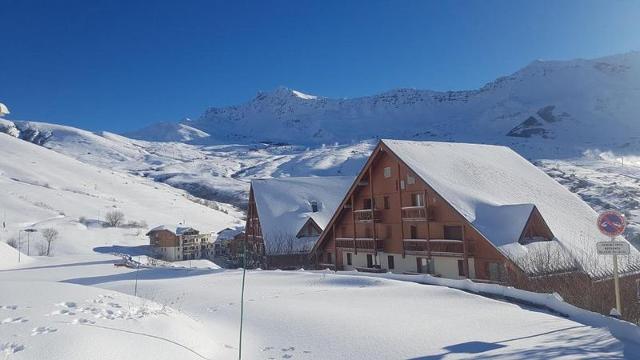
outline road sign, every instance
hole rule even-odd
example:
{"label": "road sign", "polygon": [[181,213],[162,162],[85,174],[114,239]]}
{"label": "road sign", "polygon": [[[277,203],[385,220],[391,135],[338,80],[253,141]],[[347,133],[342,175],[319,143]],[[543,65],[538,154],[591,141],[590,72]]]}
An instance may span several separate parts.
{"label": "road sign", "polygon": [[597,249],[597,253],[600,255],[630,255],[630,248],[629,243],[621,241],[603,241],[596,243]]}
{"label": "road sign", "polygon": [[600,214],[597,220],[597,225],[600,231],[605,235],[611,237],[615,237],[622,234],[624,232],[626,225],[626,221],[624,215],[616,211],[607,211]]}

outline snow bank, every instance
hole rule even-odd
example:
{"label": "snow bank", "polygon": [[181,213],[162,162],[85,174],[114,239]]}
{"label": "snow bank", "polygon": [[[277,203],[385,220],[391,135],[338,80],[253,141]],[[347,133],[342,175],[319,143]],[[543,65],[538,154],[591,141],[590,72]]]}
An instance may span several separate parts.
{"label": "snow bank", "polygon": [[0,242],[0,269],[4,269],[13,268],[21,264],[26,264],[32,262],[33,260],[32,258],[24,254],[20,254],[20,262],[18,262],[18,251],[4,242]]}
{"label": "snow bank", "polygon": [[402,281],[408,281],[423,284],[443,286],[483,295],[495,296],[547,309],[560,314],[580,323],[594,327],[607,328],[616,338],[640,344],[640,327],[629,322],[606,316],[580,308],[565,302],[558,293],[537,293],[496,284],[482,283],[475,282],[468,279],[458,280],[435,277],[428,275],[413,275],[388,273],[382,274],[351,272],[338,272],[338,274],[377,277]]}

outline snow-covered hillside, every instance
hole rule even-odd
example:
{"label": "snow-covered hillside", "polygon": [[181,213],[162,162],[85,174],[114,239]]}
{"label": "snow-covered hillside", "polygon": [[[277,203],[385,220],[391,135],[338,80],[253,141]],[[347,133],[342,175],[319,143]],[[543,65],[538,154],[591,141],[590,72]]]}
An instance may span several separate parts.
{"label": "snow-covered hillside", "polygon": [[[185,222],[204,231],[216,231],[239,224],[241,214],[229,206],[219,206],[215,204],[203,205],[183,191],[137,176],[106,168],[100,168],[19,139],[0,133],[0,189],[1,195],[0,214],[7,227],[0,230],[2,241],[22,235],[24,243],[25,233],[18,234],[19,230],[31,227],[38,229],[53,227],[59,230],[60,234],[55,246],[55,253],[61,254],[92,253],[94,247],[108,247],[114,245],[141,245],[149,242],[144,235],[148,227],[112,228],[103,228],[101,224],[107,212],[114,210],[123,211],[127,220],[150,225]],[[31,255],[37,252],[37,246],[42,241],[38,234],[31,235]]]}
{"label": "snow-covered hillside", "polygon": [[[625,152],[640,150],[640,123],[636,120],[640,109],[640,51],[624,54],[589,60],[551,61],[535,61],[514,74],[500,78],[477,90],[440,92],[427,90],[399,89],[376,95],[350,99],[333,99],[309,95],[285,88],[259,94],[249,102],[240,105],[218,108],[210,108],[199,118],[184,124],[203,131],[210,135],[208,141],[230,143],[252,143],[260,141],[306,144],[348,143],[373,138],[421,139],[491,143],[509,145],[525,155],[536,158],[580,155],[584,150],[595,148]],[[154,140],[160,138],[156,133],[167,126],[162,124],[134,134],[136,138]],[[167,138],[180,138],[177,134]]]}

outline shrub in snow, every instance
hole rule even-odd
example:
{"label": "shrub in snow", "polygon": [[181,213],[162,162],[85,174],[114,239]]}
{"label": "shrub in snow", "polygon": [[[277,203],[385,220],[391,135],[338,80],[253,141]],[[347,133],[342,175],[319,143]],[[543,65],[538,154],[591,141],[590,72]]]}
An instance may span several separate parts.
{"label": "shrub in snow", "polygon": [[7,239],[6,242],[8,245],[14,248],[17,248],[18,246],[18,242],[16,238],[14,237]]}
{"label": "shrub in snow", "polygon": [[118,227],[122,225],[124,223],[125,217],[124,213],[118,210],[114,210],[109,212],[105,215],[105,221],[107,226],[110,227]]}

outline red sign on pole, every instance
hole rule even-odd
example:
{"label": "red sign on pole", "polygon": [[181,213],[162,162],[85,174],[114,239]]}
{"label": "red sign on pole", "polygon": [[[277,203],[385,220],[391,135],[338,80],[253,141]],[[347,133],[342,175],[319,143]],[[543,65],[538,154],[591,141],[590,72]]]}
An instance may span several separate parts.
{"label": "red sign on pole", "polygon": [[626,221],[624,215],[616,211],[607,211],[600,214],[597,220],[597,224],[600,231],[605,235],[611,237],[615,237],[622,234],[624,232],[626,225]]}

